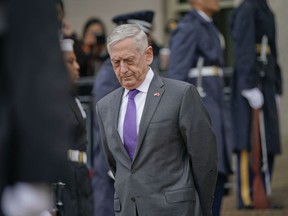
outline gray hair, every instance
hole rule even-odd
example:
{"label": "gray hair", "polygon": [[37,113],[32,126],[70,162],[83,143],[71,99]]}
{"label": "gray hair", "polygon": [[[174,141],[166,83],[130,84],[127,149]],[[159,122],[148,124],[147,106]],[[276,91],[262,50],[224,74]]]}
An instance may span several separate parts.
{"label": "gray hair", "polygon": [[134,38],[135,43],[137,48],[141,54],[144,54],[148,45],[148,39],[146,34],[141,28],[139,25],[140,24],[123,24],[118,26],[112,31],[112,32],[108,38],[107,41],[107,48],[109,53],[111,48],[111,47],[120,41],[125,39],[128,38]]}

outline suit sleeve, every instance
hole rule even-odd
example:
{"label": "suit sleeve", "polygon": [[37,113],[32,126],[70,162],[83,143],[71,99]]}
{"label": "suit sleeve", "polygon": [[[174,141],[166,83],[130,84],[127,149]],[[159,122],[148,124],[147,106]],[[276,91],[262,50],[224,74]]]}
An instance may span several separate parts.
{"label": "suit sleeve", "polygon": [[180,25],[174,32],[173,32],[170,43],[170,47],[171,51],[169,59],[168,72],[168,76],[171,78],[184,81],[188,81],[188,72],[191,68],[193,63],[191,61],[196,58],[194,57],[197,44],[197,39],[196,38],[197,36],[195,28],[187,25],[181,24]]}
{"label": "suit sleeve", "polygon": [[102,148],[104,151],[106,159],[113,174],[115,177],[116,171],[116,162],[111,152],[108,147],[108,143],[106,137],[105,129],[103,124],[103,120],[101,119],[105,119],[104,115],[106,114],[106,109],[102,107],[104,109],[101,109],[101,107],[99,103],[97,103],[96,106],[96,113],[98,121],[97,121],[99,126],[100,136],[102,144]]}
{"label": "suit sleeve", "polygon": [[211,126],[211,122],[210,117],[202,102],[200,97],[195,87],[191,86],[186,92],[183,98],[180,114],[180,128],[183,137],[186,143],[192,166],[196,189],[199,195],[201,208],[204,215],[212,215],[212,205],[217,176],[217,147],[215,134]]}

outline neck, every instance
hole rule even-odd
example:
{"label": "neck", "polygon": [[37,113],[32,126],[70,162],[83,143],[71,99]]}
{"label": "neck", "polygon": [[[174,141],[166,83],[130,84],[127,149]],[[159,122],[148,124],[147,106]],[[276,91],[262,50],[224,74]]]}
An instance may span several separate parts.
{"label": "neck", "polygon": [[202,5],[198,4],[194,3],[196,4],[192,4],[192,6],[195,10],[203,12],[205,15],[211,18],[212,18],[212,17],[214,13],[209,10],[207,10],[203,9]]}
{"label": "neck", "polygon": [[197,10],[197,12],[202,18],[208,22],[212,22],[212,18],[209,16],[204,12],[200,10]]}

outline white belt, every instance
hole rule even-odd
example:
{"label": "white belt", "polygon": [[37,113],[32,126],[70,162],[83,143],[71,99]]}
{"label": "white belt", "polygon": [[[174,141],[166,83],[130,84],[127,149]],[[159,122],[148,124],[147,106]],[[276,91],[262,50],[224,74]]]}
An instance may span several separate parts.
{"label": "white belt", "polygon": [[71,161],[81,163],[87,163],[87,156],[86,152],[84,152],[82,151],[69,149],[68,152],[68,160]]}
{"label": "white belt", "polygon": [[[207,67],[202,67],[201,72],[201,76],[221,76],[222,78],[223,74],[223,70],[220,67],[214,66],[205,66]],[[199,77],[199,69],[197,68],[194,68],[190,69],[188,76],[190,78],[195,78]]]}

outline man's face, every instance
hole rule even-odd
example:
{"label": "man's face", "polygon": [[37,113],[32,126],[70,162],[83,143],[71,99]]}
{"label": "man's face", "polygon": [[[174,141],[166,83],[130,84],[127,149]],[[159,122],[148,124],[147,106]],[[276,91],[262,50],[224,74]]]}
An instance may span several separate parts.
{"label": "man's face", "polygon": [[133,38],[127,38],[121,41],[120,41],[112,46],[109,53],[114,70],[119,81],[122,86],[127,89],[134,89],[140,86],[143,82],[149,69],[149,65],[152,63],[153,57],[152,47],[150,46],[147,47],[145,53],[141,53],[137,48],[135,42]]}
{"label": "man's face", "polygon": [[212,16],[212,15],[220,10],[220,7],[219,0],[197,0],[200,2],[203,12],[205,12],[207,15]]}

